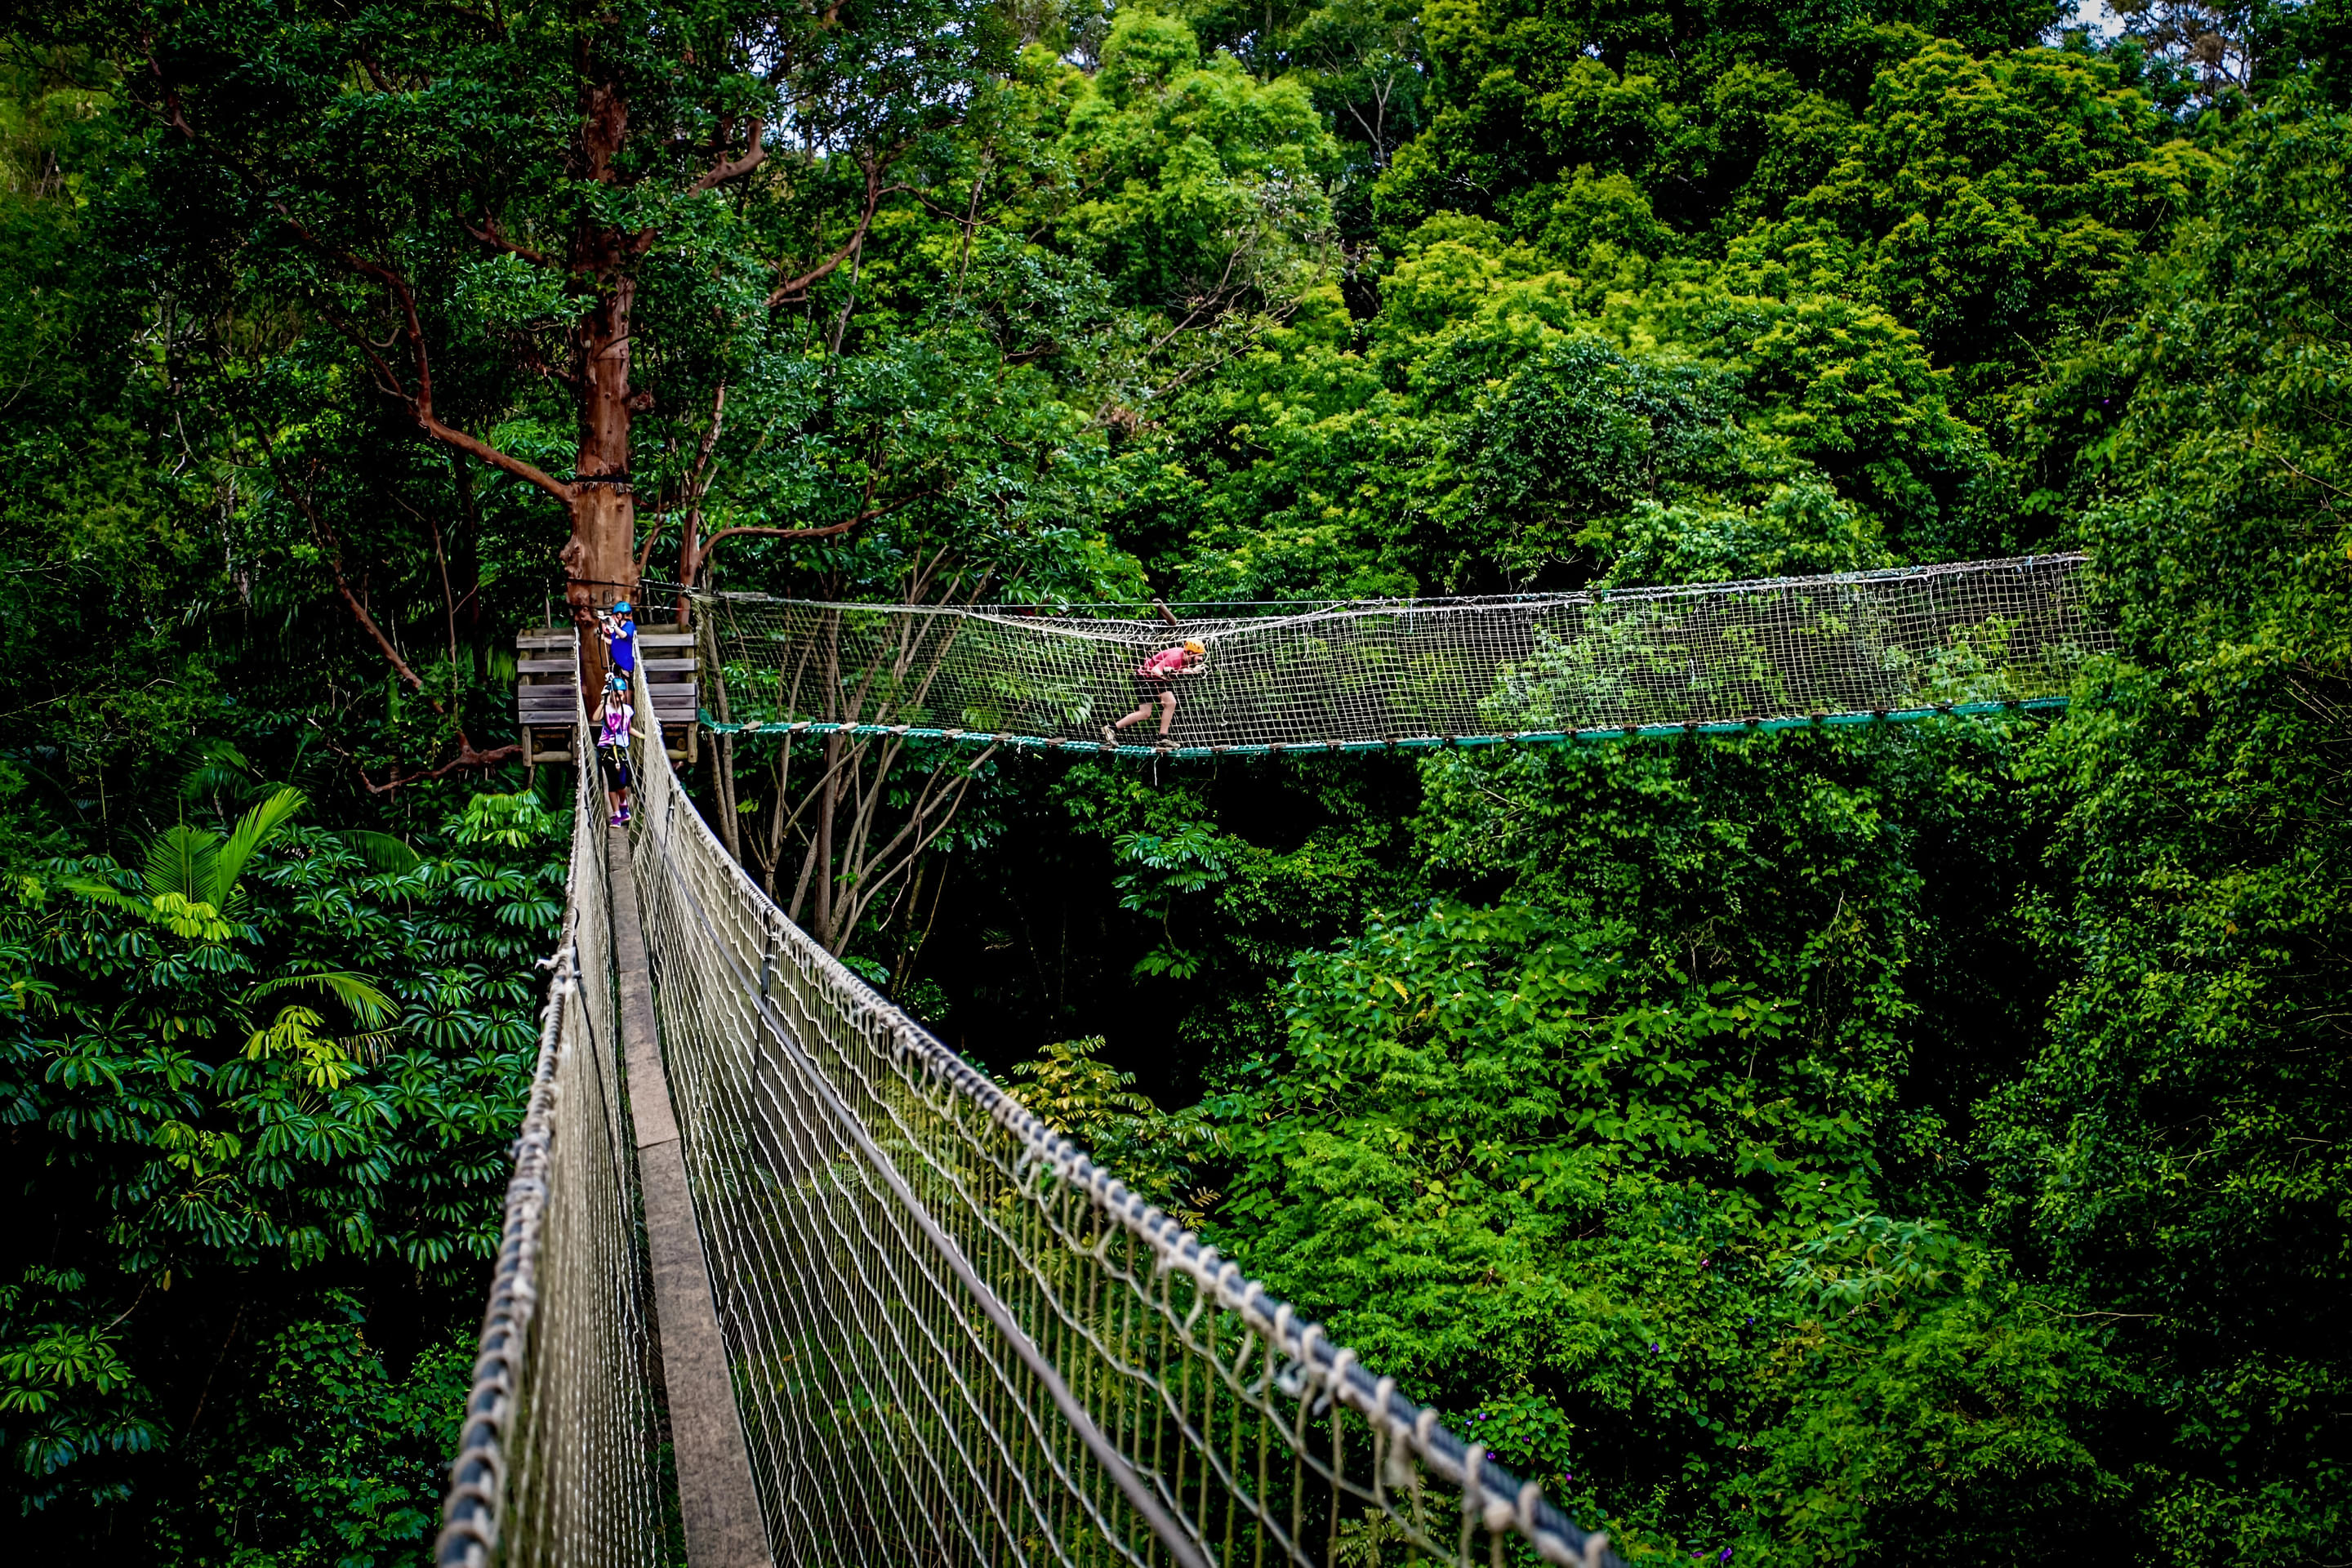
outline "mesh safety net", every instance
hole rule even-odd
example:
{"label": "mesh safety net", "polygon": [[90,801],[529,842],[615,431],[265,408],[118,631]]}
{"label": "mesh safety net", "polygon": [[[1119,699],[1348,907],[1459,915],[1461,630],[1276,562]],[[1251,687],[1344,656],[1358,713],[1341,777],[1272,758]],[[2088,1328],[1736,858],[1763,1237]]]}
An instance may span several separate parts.
{"label": "mesh safety net", "polygon": [[659,1030],[762,1515],[777,1563],[1309,1564],[1399,1560],[1409,1549],[1445,1562],[1609,1563],[1607,1548],[1353,1354],[1104,1170],[894,1007],[780,913],[727,854],[681,791],[660,745],[644,745],[634,846]]}
{"label": "mesh safety net", "polygon": [[[2084,611],[2084,557],[2068,554],[1799,578],[1497,598],[1257,605],[849,605],[741,595],[697,595],[713,628],[730,707],[705,721],[719,731],[888,731],[982,744],[1154,748],[1166,692],[1176,703],[1166,748],[1184,757],[1311,748],[1366,749],[1762,728],[2060,704],[2083,658],[2112,647],[2110,634]],[[1144,660],[1189,640],[1205,655],[1163,680],[1139,674]],[[1141,709],[1141,716],[1107,738],[1103,727]]]}
{"label": "mesh safety net", "polygon": [[[581,770],[570,861],[571,896],[544,1012],[540,1050],[506,1202],[502,1238],[436,1554],[445,1568],[484,1568],[490,1563],[571,1568],[631,1568],[661,1562],[659,1447],[645,1254],[635,1217],[634,1157],[623,1104],[600,788],[593,767]],[[575,756],[588,757],[590,739],[583,715],[574,738]]]}

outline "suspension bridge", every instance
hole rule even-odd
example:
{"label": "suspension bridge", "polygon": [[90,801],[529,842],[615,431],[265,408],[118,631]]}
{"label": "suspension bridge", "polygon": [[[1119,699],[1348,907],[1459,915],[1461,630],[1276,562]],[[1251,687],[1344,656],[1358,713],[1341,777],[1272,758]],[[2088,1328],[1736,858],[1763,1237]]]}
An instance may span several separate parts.
{"label": "suspension bridge", "polygon": [[[719,733],[887,735],[981,747],[1210,757],[1562,742],[1874,722],[2060,704],[2083,658],[2110,647],[2104,628],[2084,612],[2082,555],[2063,554],[1808,577],[1486,598],[1174,605],[1159,616],[1139,605],[836,605],[738,595],[701,595],[719,658],[726,710],[702,717]],[[1196,671],[1171,682],[1180,711],[1164,747],[1150,729],[1107,737],[1102,727],[1135,708],[1138,661],[1182,639],[1205,653]]]}
{"label": "suspension bridge", "polygon": [[[566,910],[483,1334],[436,1551],[446,1568],[531,1564],[756,1568],[774,1564],[1234,1565],[1617,1562],[1607,1542],[1123,1183],[881,997],[768,901],[688,800],[662,743],[638,743],[635,821],[607,827],[595,769],[580,766]],[[941,609],[716,599],[706,620],[748,716],[712,721],[730,733],[878,734],[964,744],[1137,751],[1099,736],[1103,716],[1130,704],[1135,660],[1180,634],[1209,650],[1169,744],[1180,755],[1599,738],[1894,720],[2062,702],[2074,666],[2109,644],[2084,607],[2077,556],[1894,573],[1538,599],[1297,605],[1157,617],[1034,606]],[[593,741],[578,711],[572,754],[584,763]]]}

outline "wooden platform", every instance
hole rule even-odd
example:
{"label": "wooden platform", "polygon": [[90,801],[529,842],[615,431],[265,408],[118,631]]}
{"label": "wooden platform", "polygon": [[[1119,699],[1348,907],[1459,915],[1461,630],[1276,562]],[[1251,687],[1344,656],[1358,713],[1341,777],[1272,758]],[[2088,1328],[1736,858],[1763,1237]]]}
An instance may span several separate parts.
{"label": "wooden platform", "polygon": [[[516,711],[526,765],[573,763],[571,748],[578,700],[577,633],[572,626],[535,627],[518,634]],[[639,626],[635,637],[640,666],[652,696],[654,717],[661,724],[670,758],[690,762],[698,752],[699,660],[695,633],[671,625]]]}

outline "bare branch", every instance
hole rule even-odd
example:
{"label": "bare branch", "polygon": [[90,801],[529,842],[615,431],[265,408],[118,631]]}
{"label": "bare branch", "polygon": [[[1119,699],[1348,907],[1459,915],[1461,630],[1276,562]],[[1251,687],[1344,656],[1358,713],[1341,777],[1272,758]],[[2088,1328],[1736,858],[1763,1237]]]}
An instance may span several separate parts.
{"label": "bare branch", "polygon": [[721,157],[710,169],[687,187],[688,195],[710,190],[719,184],[752,172],[764,162],[766,153],[764,140],[765,121],[755,115],[747,121],[747,151],[739,158]]}
{"label": "bare branch", "polygon": [[882,174],[904,150],[904,143],[877,158],[862,158],[867,186],[860,213],[850,237],[828,258],[809,272],[778,284],[765,301],[769,309],[805,298],[808,289],[859,252],[883,197],[906,187],[898,185],[883,186]]}
{"label": "bare branch", "polygon": [[740,525],[719,531],[703,542],[699,556],[707,562],[712,549],[722,541],[740,535],[780,537],[794,540],[814,540],[841,535],[863,524],[898,510],[919,500],[942,493],[943,487],[929,487],[885,504],[868,507],[844,522],[814,529]]}

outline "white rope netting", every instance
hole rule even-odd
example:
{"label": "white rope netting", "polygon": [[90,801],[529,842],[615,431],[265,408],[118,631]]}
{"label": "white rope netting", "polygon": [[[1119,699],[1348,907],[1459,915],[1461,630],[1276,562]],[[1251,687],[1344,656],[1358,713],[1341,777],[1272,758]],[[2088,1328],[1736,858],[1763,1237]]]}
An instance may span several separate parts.
{"label": "white rope netting", "polygon": [[[1507,598],[1171,606],[1165,619],[1148,607],[839,605],[740,595],[698,595],[713,625],[730,706],[720,731],[888,732],[986,744],[1152,748],[1159,741],[1158,683],[1138,679],[1143,659],[1189,640],[1206,650],[1197,668],[1163,683],[1178,704],[1167,747],[1184,756],[1739,731],[2062,704],[2076,668],[2113,639],[2084,609],[2084,556],[2068,554],[1811,577]],[[1107,739],[1102,728],[1146,703],[1152,715]]]}
{"label": "white rope netting", "polygon": [[1532,1552],[1552,1564],[1612,1563],[1603,1536],[1589,1534],[1341,1346],[1102,1169],[899,1012],[780,913],[726,853],[682,793],[660,745],[642,745],[635,858],[673,1101],[773,1560],[796,1564],[1327,1564],[1391,1561],[1410,1552],[1464,1566]]}
{"label": "white rope netting", "polygon": [[[634,1154],[623,1110],[600,787],[593,765],[581,770],[571,855],[571,899],[544,1015],[539,1056],[507,1199],[502,1241],[435,1558],[445,1568],[542,1565],[546,1568],[650,1568],[665,1557],[658,1519],[660,1434],[656,1411],[645,1256],[635,1219]],[[588,758],[591,740],[583,716],[574,737],[575,756]]]}

